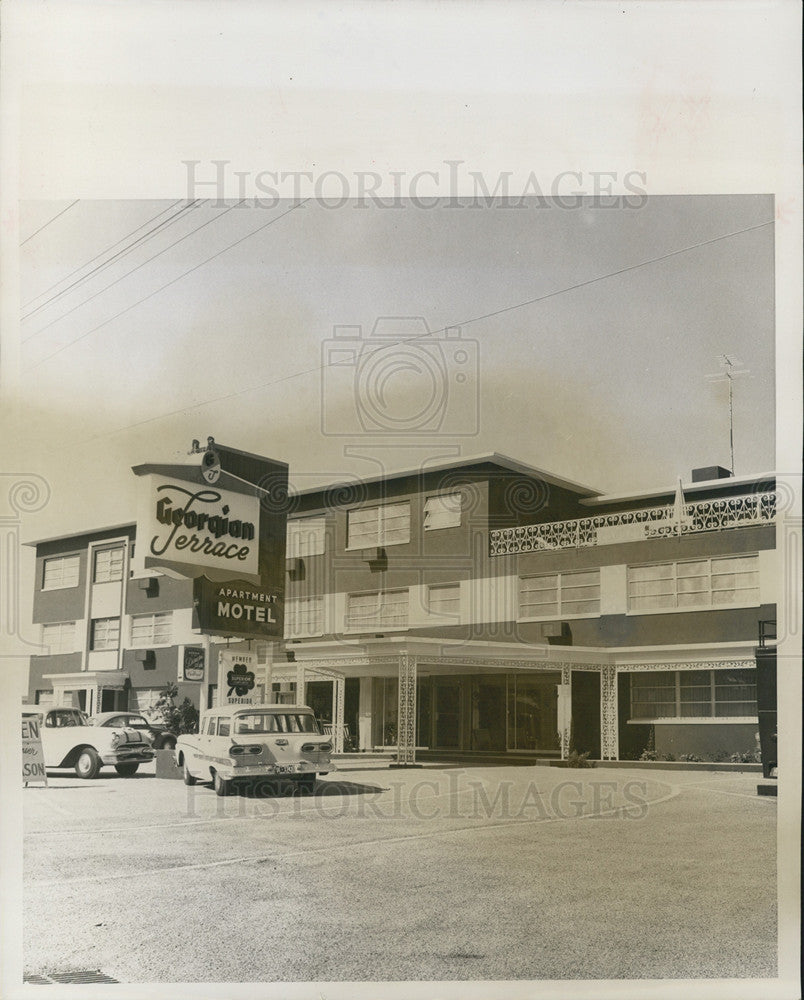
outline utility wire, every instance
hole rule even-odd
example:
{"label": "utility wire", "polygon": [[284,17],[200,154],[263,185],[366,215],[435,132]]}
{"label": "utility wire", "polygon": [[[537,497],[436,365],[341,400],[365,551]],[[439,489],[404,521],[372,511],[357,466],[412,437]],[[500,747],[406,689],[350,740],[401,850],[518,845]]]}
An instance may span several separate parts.
{"label": "utility wire", "polygon": [[119,240],[96,255],[88,261],[73,270],[46,289],[27,302],[23,304],[21,308],[25,309],[37,300],[55,289],[61,284],[93,263],[118,246],[141,229],[153,222],[162,215],[169,211],[182,200],[180,198],[172,203],[165,209],[123,237]]}
{"label": "utility wire", "polygon": [[77,199],[69,205],[28,237],[19,244],[20,248],[41,232],[62,215],[66,213],[71,208],[78,203],[79,199]]}
{"label": "utility wire", "polygon": [[[80,336],[25,370],[30,371],[40,366],[70,347],[79,342],[174,284],[224,253],[232,249],[273,224],[293,211],[307,203],[309,198],[297,203],[287,210],[263,225],[235,241],[147,295]],[[242,200],[209,222],[215,221],[244,201]]]}
{"label": "utility wire", "polygon": [[[85,282],[94,275],[109,266],[117,259],[130,253],[138,244],[146,241],[160,230],[166,228],[175,223],[184,212],[200,203],[194,202],[187,205],[169,219],[164,221],[140,237],[131,244],[95,268],[55,294],[26,314],[22,315],[21,320],[26,320],[56,299],[60,298],[76,286]],[[38,299],[54,290],[74,275],[84,270],[111,250],[123,243],[146,226],[153,222],[180,202],[176,201],[169,208],[165,209],[156,216],[119,240],[110,247],[98,254],[89,261],[79,267],[25,304],[22,308],[26,308]]]}
{"label": "utility wire", "polygon": [[[522,302],[426,333],[406,338],[399,338],[399,342],[411,342],[422,339],[458,326],[464,326],[552,298],[643,267],[666,260],[702,247],[708,246],[739,235],[773,225],[773,220],[717,237],[621,268]],[[266,389],[300,377],[322,371],[333,363],[329,363],[294,372],[261,384],[210,398],[86,439],[82,443],[87,443],[155,422],[214,403],[226,401],[242,395]]]}
{"label": "utility wire", "polygon": [[[223,212],[192,230],[165,248],[110,283],[35,332],[24,338],[22,342],[26,343],[64,319],[69,315],[99,296],[119,282],[124,280],[151,262],[200,230],[217,221],[237,206],[233,204]],[[76,340],[64,346],[61,350],[78,341]],[[83,339],[79,336],[78,340]]]}

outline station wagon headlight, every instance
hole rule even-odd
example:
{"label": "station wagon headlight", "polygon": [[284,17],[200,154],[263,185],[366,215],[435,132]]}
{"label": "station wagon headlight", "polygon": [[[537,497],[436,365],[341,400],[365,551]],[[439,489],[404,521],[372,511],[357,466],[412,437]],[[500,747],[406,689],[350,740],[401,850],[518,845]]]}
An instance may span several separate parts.
{"label": "station wagon headlight", "polygon": [[317,751],[322,752],[330,752],[332,749],[332,744],[328,742],[319,744],[311,743],[306,743],[302,745],[301,750],[304,752],[313,752]]}

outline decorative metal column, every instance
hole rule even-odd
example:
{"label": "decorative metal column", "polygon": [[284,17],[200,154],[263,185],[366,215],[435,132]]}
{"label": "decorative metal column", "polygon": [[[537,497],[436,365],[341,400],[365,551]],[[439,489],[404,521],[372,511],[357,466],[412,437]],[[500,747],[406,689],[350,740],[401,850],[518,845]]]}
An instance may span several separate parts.
{"label": "decorative metal column", "polygon": [[398,746],[397,763],[401,766],[415,766],[416,703],[417,673],[417,661],[415,657],[407,653],[402,653],[399,658],[398,721]]}
{"label": "decorative metal column", "polygon": [[560,692],[559,715],[559,738],[561,759],[564,760],[568,757],[570,741],[570,730],[572,722],[571,713],[571,669],[568,664],[562,665]]}
{"label": "decorative metal column", "polygon": [[333,746],[333,753],[340,754],[344,752],[344,718],[345,696],[345,678],[342,676],[332,679],[333,691],[333,726],[332,730]]}
{"label": "decorative metal column", "polygon": [[601,755],[603,760],[618,760],[618,698],[617,669],[615,665],[604,665],[601,670]]}
{"label": "decorative metal column", "polygon": [[296,704],[305,704],[305,666],[301,663],[297,663],[296,674]]}

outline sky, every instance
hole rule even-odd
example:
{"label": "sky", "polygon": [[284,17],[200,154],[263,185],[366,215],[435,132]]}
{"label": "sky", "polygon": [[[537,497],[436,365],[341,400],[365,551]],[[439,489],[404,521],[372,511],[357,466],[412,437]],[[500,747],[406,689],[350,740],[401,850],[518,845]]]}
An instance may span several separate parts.
{"label": "sky", "polygon": [[21,205],[20,378],[9,413],[15,471],[36,473],[48,480],[52,500],[25,521],[26,536],[39,539],[134,518],[134,463],[186,461],[193,438],[219,442],[288,462],[292,486],[303,488],[454,457],[499,452],[608,494],[671,486],[699,466],[730,465],[728,383],[706,378],[725,370],[719,356],[726,354],[746,373],[733,381],[735,474],[764,473],[774,468],[774,229],[771,197],[722,195],[632,198],[629,203],[529,200],[514,208],[445,200],[431,208],[282,201],[271,207],[251,201],[35,201]]}

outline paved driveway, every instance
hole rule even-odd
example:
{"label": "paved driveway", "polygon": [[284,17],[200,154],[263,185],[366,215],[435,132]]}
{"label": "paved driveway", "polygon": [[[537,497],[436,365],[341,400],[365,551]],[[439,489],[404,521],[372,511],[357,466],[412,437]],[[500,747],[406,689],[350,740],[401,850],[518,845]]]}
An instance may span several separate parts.
{"label": "paved driveway", "polygon": [[25,970],[28,975],[92,969],[123,982],[223,982],[773,977],[776,973],[775,800],[756,796],[756,774],[522,767],[462,768],[427,767],[413,770],[366,769],[329,775],[313,796],[217,797],[206,785],[192,788],[145,773],[124,780],[113,773],[85,782],[65,773],[25,792]]}

